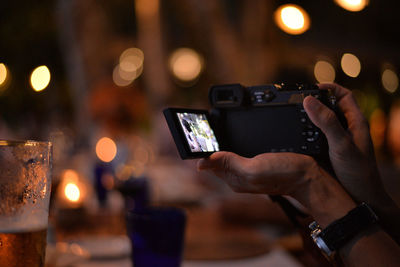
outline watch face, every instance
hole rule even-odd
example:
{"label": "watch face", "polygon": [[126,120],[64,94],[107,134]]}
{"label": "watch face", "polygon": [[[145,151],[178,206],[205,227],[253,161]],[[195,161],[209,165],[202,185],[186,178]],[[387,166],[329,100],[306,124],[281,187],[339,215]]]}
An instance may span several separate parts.
{"label": "watch face", "polygon": [[318,247],[323,253],[325,255],[329,258],[333,257],[334,251],[331,251],[325,242],[322,238],[317,236],[318,237],[313,238],[314,241]]}
{"label": "watch face", "polygon": [[309,226],[309,227],[312,231],[311,232],[311,236],[313,241],[321,251],[324,256],[329,260],[332,260],[334,256],[334,251],[330,250],[326,243],[325,242],[320,235],[322,231],[321,227],[320,227],[316,221],[313,221]]}
{"label": "watch face", "polygon": [[311,223],[309,227],[312,230],[311,235],[315,243],[326,256],[331,258],[334,256],[334,252],[341,248],[347,242],[359,233],[377,222],[378,218],[371,208],[367,204],[363,203],[362,204],[353,209],[341,218],[333,222],[324,229],[322,230],[316,222]]}

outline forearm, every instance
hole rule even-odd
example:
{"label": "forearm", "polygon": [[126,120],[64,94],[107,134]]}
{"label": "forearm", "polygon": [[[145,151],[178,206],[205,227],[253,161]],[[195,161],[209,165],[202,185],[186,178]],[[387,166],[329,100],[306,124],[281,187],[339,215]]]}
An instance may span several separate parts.
{"label": "forearm", "polygon": [[394,266],[400,266],[400,249],[392,238],[377,225],[366,230],[359,234],[351,240],[343,247],[339,250],[339,254],[343,262],[346,266],[375,266],[383,266],[387,267]]}
{"label": "forearm", "polygon": [[[343,217],[351,210],[357,206],[357,205],[336,180],[331,177],[323,175],[310,180],[305,187],[302,188],[303,194],[297,191],[293,196],[309,209],[310,213],[323,229],[327,227],[332,222]],[[374,225],[362,231],[348,242],[338,251],[341,258],[346,266],[399,266],[396,264],[400,263],[400,247],[392,240],[388,234],[381,229],[379,225]]]}
{"label": "forearm", "polygon": [[318,169],[310,171],[307,178],[307,182],[303,184],[299,190],[293,192],[292,196],[308,209],[310,214],[319,224],[323,229],[332,222],[339,218],[343,217],[345,215],[351,210],[357,206],[357,205],[349,195],[345,191],[341,185],[325,171],[317,165]]}

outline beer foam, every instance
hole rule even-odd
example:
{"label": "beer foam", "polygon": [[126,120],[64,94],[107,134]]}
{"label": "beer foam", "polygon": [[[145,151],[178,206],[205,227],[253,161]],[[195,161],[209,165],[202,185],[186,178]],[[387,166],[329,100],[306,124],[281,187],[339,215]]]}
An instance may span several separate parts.
{"label": "beer foam", "polygon": [[39,230],[47,228],[48,222],[48,210],[40,210],[35,212],[30,213],[26,212],[17,216],[4,216],[0,215],[0,232],[4,233],[17,232],[23,232],[35,230]]}

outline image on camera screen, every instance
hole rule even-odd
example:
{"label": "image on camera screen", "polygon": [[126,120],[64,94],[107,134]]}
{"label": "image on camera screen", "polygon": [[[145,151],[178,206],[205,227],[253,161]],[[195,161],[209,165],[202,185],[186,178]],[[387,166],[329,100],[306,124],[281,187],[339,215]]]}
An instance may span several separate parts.
{"label": "image on camera screen", "polygon": [[185,135],[188,144],[190,148],[191,152],[210,152],[219,151],[219,145],[216,138],[214,133],[210,126],[210,125],[205,114],[185,113],[177,113],[180,123]]}

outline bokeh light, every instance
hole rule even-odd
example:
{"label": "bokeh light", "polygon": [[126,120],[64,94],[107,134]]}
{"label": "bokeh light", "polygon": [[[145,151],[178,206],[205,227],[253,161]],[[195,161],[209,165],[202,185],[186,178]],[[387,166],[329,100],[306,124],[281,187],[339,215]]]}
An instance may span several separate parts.
{"label": "bokeh light", "polygon": [[76,170],[68,169],[63,171],[62,178],[60,185],[62,197],[63,199],[67,200],[68,205],[79,205],[83,200],[83,196],[85,192],[85,188],[84,184],[80,181],[79,175]]}
{"label": "bokeh light", "polygon": [[99,159],[104,162],[111,162],[115,157],[117,153],[117,147],[114,141],[111,139],[107,137],[102,137],[104,138],[99,139],[96,145],[96,154]]}
{"label": "bokeh light", "polygon": [[382,147],[385,139],[386,125],[386,118],[385,114],[382,109],[378,108],[376,108],[372,113],[370,117],[369,124],[370,122],[370,133],[373,144],[376,149],[378,149]]}
{"label": "bokeh light", "polygon": [[0,63],[0,87],[5,84],[6,80],[7,80],[8,72],[7,68],[4,63]]}
{"label": "bokeh light", "polygon": [[399,83],[399,79],[397,75],[393,70],[389,69],[385,69],[382,74],[382,84],[385,90],[390,93],[394,93],[398,89]]}
{"label": "bokeh light", "polygon": [[78,186],[76,184],[72,183],[69,183],[65,186],[64,191],[66,198],[72,202],[78,202],[80,198],[80,190]]}
{"label": "bokeh light", "polygon": [[169,62],[170,68],[174,76],[178,79],[185,82],[189,82],[195,80],[200,74],[203,68],[203,60],[201,56],[197,52],[192,49],[186,48],[180,48],[173,52],[170,57]]}
{"label": "bokeh light", "polygon": [[144,59],[144,55],[143,51],[137,48],[128,48],[121,54],[120,59],[120,63],[121,69],[127,72],[131,72],[135,71],[140,68],[143,64]]}
{"label": "bokeh light", "polygon": [[335,78],[335,70],[334,68],[329,62],[325,61],[319,61],[315,64],[314,69],[314,74],[316,79],[319,83],[328,82],[334,82]]}
{"label": "bokeh light", "polygon": [[386,134],[387,142],[387,146],[393,156],[394,161],[396,165],[400,165],[400,137],[399,139],[400,133],[400,100],[398,100],[393,103],[392,103],[389,114],[387,125],[387,136]]}
{"label": "bokeh light", "polygon": [[369,1],[367,0],[335,0],[336,4],[337,4],[341,7],[349,11],[356,12],[360,11],[365,8],[368,4]]}
{"label": "bokeh light", "polygon": [[304,9],[299,6],[292,4],[288,4],[279,7],[275,12],[274,16],[275,22],[281,30],[289,34],[296,35],[302,34],[309,29],[310,25],[310,19],[307,13]]}
{"label": "bokeh light", "polygon": [[119,60],[119,64],[114,68],[113,75],[113,80],[115,84],[122,87],[127,86],[130,84],[142,74],[143,69],[144,55],[143,51],[137,48],[128,48],[121,54]]}
{"label": "bokeh light", "polygon": [[113,81],[117,86],[124,87],[129,85],[134,81],[131,79],[127,80],[121,77],[125,75],[121,75],[120,65],[119,64],[114,68],[113,73]]}
{"label": "bokeh light", "polygon": [[141,15],[148,16],[152,16],[156,13],[159,8],[160,2],[159,4],[159,0],[136,0],[135,2],[134,0],[135,6],[135,10]]}
{"label": "bokeh light", "polygon": [[31,75],[30,80],[31,85],[34,90],[38,92],[43,90],[49,85],[51,77],[50,71],[47,66],[42,65],[34,69]]}
{"label": "bokeh light", "polygon": [[344,73],[349,76],[354,78],[358,76],[361,70],[361,64],[359,59],[354,55],[349,53],[344,53],[341,59],[341,66]]}

